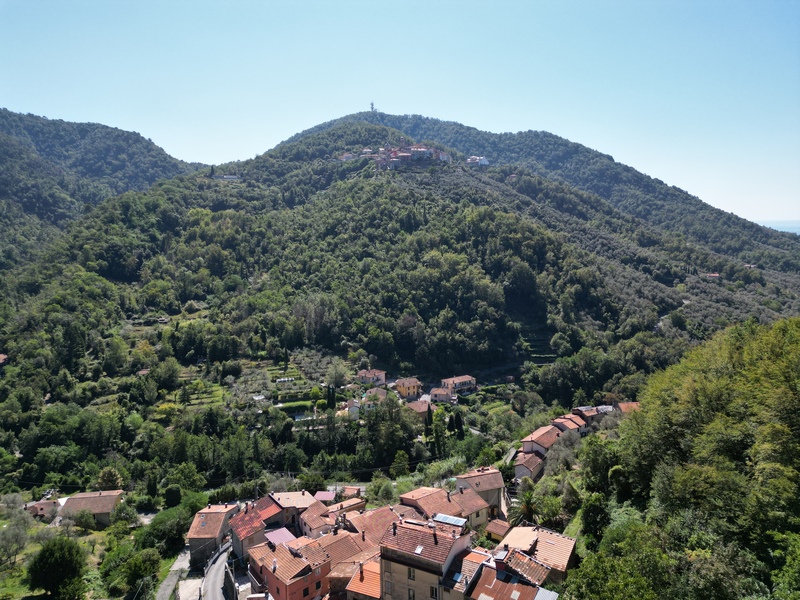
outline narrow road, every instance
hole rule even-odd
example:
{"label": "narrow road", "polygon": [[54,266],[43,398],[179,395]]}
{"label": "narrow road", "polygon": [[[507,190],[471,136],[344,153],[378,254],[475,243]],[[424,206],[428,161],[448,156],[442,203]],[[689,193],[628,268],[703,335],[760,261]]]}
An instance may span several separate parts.
{"label": "narrow road", "polygon": [[[224,573],[228,555],[227,550],[230,546],[230,541],[222,546],[225,550],[219,553],[207,569],[202,589],[202,598],[210,600],[225,600],[224,587]],[[235,599],[226,599],[229,600],[237,600]]]}

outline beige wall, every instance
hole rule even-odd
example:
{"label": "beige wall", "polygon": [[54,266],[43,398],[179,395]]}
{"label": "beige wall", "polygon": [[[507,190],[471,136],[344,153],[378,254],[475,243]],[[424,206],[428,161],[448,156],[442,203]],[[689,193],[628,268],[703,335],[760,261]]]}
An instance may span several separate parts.
{"label": "beige wall", "polygon": [[[409,600],[408,590],[414,590],[414,600],[431,600],[430,588],[435,587],[438,600],[442,600],[442,590],[439,584],[439,576],[419,569],[414,569],[414,580],[409,580],[408,575],[408,567],[381,558],[381,568],[383,587],[382,599],[387,600]],[[388,591],[387,582],[391,582],[391,591]]]}

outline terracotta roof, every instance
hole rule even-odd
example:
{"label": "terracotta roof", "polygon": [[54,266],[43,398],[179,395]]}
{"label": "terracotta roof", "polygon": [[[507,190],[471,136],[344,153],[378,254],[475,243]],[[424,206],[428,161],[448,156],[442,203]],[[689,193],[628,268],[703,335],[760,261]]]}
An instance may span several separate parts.
{"label": "terracotta roof", "polygon": [[406,387],[413,386],[421,386],[421,382],[416,378],[412,377],[410,378],[404,378],[398,379],[395,383],[396,386],[402,386]]}
{"label": "terracotta roof", "polygon": [[626,413],[630,413],[640,409],[640,402],[620,402],[617,406],[621,412]]}
{"label": "terracotta roof", "polygon": [[586,427],[587,425],[586,421],[576,414],[568,414],[563,416],[563,418],[568,418],[571,420],[580,427]]}
{"label": "terracotta roof", "polygon": [[366,542],[362,542],[360,534],[340,531],[337,535],[329,534],[315,540],[328,553],[332,567],[341,563],[349,561],[355,556],[368,549],[370,544]]}
{"label": "terracotta roof", "polygon": [[542,527],[514,527],[497,546],[501,547],[506,544],[511,548],[519,549],[548,566],[559,571],[565,572],[570,559],[574,551],[576,540],[572,538]]}
{"label": "terracotta roof", "polygon": [[549,449],[560,435],[561,431],[553,425],[549,425],[541,427],[522,440],[524,442],[534,442],[546,449]]}
{"label": "terracotta roof", "polygon": [[407,407],[419,414],[427,413],[429,407],[434,411],[434,407],[427,401],[420,400],[406,403]]}
{"label": "terracotta roof", "polygon": [[489,504],[474,491],[470,488],[464,488],[451,494],[452,499],[461,507],[461,512],[462,516],[467,517],[484,509],[489,509]]}
{"label": "terracotta roof", "polygon": [[439,387],[435,388],[433,388],[430,393],[431,396],[438,395],[445,395],[449,396],[450,394],[449,390],[445,388]]}
{"label": "terracotta roof", "polygon": [[447,386],[451,386],[460,383],[466,382],[470,382],[475,381],[473,377],[469,375],[463,375],[459,376],[445,379],[442,380],[442,384],[447,387]]}
{"label": "terracotta roof", "polygon": [[365,533],[366,540],[373,545],[378,545],[390,524],[400,518],[419,519],[423,517],[415,509],[405,506],[395,506],[393,507],[386,506],[362,513],[351,512],[346,515],[346,518],[352,528],[353,528],[359,533]]}
{"label": "terracotta roof", "polygon": [[265,496],[253,503],[248,503],[244,509],[230,519],[230,525],[233,532],[239,540],[243,540],[258,531],[264,528],[264,521],[276,515],[282,511],[282,507],[275,502],[270,496]]}
{"label": "terracotta roof", "polygon": [[544,461],[543,457],[537,453],[529,453],[519,452],[515,460],[515,465],[522,465],[532,472]]}
{"label": "terracotta roof", "polygon": [[361,488],[357,486],[344,486],[343,491],[343,497],[347,498],[355,496],[361,496]]}
{"label": "terracotta roof", "polygon": [[302,551],[292,552],[284,543],[271,547],[266,543],[252,546],[249,551],[252,568],[257,571],[272,569],[274,559],[276,563],[275,575],[282,583],[287,583],[318,565],[316,562],[312,564],[304,555]]}
{"label": "terracotta roof", "polygon": [[579,425],[569,418],[565,417],[559,417],[551,421],[552,424],[557,427],[561,425],[568,430],[579,430]]}
{"label": "terracotta roof", "polygon": [[334,526],[334,520],[328,516],[329,508],[315,499],[314,502],[300,515],[300,519],[303,521],[313,530]]}
{"label": "terracotta roof", "polygon": [[297,492],[275,492],[271,494],[271,497],[284,508],[291,507],[304,510],[316,501],[313,495],[305,491],[301,491]]}
{"label": "terracotta roof", "polygon": [[354,507],[365,506],[366,502],[364,498],[350,498],[331,505],[327,508],[332,516],[337,516],[340,514],[348,512],[357,509]]}
{"label": "terracotta roof", "polygon": [[110,514],[120,500],[124,490],[110,490],[106,491],[79,493],[67,498],[65,503],[62,508],[62,513],[74,515],[83,510],[89,510],[93,515],[104,514]]}
{"label": "terracotta roof", "polygon": [[34,503],[25,505],[25,510],[34,517],[48,517],[51,509],[54,508],[58,509],[60,505],[57,500],[44,500]]}
{"label": "terracotta roof", "polygon": [[365,399],[369,400],[372,396],[373,400],[377,397],[380,400],[384,400],[387,396],[387,390],[380,388],[373,388],[366,391],[365,395]]}
{"label": "terracotta roof", "polygon": [[[461,506],[452,499],[446,490],[439,488],[421,488],[408,494],[404,494],[399,497],[402,503],[418,506],[425,518],[431,518],[436,514],[445,514],[457,517],[462,516]],[[416,497],[410,496],[415,493],[419,493]],[[406,502],[403,502],[405,497]]]}
{"label": "terracotta roof", "polygon": [[505,559],[507,566],[531,583],[535,585],[540,585],[545,582],[550,572],[551,568],[547,565],[531,557],[516,549],[512,549]]}
{"label": "terracotta roof", "polygon": [[454,558],[448,571],[442,581],[443,587],[463,593],[481,564],[488,559],[491,555],[468,549],[458,555]]}
{"label": "terracotta roof", "polygon": [[385,376],[386,372],[381,370],[375,369],[371,369],[369,370],[360,370],[357,374],[358,377],[364,377],[371,378],[377,376]]}
{"label": "terracotta roof", "polygon": [[266,538],[275,545],[288,542],[295,540],[296,538],[289,530],[284,527],[280,528],[266,532]]}
{"label": "terracotta roof", "polygon": [[538,587],[531,585],[507,572],[499,572],[488,566],[481,569],[478,581],[474,585],[469,597],[484,600],[534,600],[539,589]]}
{"label": "terracotta roof", "polygon": [[381,585],[380,564],[374,561],[364,564],[362,568],[354,574],[347,586],[347,591],[353,594],[357,594],[371,598],[381,599]]}
{"label": "terracotta roof", "polygon": [[485,531],[487,533],[492,533],[500,537],[504,537],[508,532],[511,526],[508,522],[501,519],[494,519],[487,524]]}
{"label": "terracotta roof", "polygon": [[325,490],[323,491],[319,491],[314,494],[314,498],[319,501],[324,503],[325,502],[333,502],[335,498],[335,492]]}
{"label": "terracotta roof", "polygon": [[498,489],[504,487],[502,475],[497,469],[489,467],[483,467],[455,477],[458,480],[463,480],[468,483],[471,487],[477,491],[483,491],[489,489]]}
{"label": "terracotta roof", "polygon": [[192,539],[209,538],[216,538],[221,535],[223,526],[225,522],[226,513],[222,512],[207,511],[199,511],[194,517],[192,524],[186,538]]}
{"label": "terracotta roof", "polygon": [[407,555],[411,557],[419,557],[443,566],[446,562],[452,548],[459,536],[451,534],[441,530],[432,529],[424,525],[417,525],[405,521],[396,525],[396,532],[393,524],[388,527],[380,542],[381,552],[386,549]]}
{"label": "terracotta roof", "polygon": [[211,504],[197,512],[208,513],[223,513],[238,512],[238,505],[235,503],[231,503],[227,504]]}
{"label": "terracotta roof", "polygon": [[0,353],[0,365],[4,364],[7,360],[8,359],[8,355]]}
{"label": "terracotta roof", "polygon": [[573,555],[576,543],[575,539],[538,526],[538,540],[532,556],[539,561],[559,571],[566,572],[568,565],[570,559]]}

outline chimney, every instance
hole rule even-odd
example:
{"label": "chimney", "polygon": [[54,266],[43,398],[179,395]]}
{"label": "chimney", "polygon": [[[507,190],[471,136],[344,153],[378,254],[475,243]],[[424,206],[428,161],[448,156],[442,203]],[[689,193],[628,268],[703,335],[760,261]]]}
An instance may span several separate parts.
{"label": "chimney", "polygon": [[211,503],[209,502],[207,506],[208,509],[212,508],[211,507]]}
{"label": "chimney", "polygon": [[365,541],[365,530],[363,530],[362,533],[362,541]]}
{"label": "chimney", "polygon": [[363,563],[361,562],[359,562],[359,573],[363,575]]}
{"label": "chimney", "polygon": [[464,492],[464,488],[463,486],[459,486],[459,490],[462,495]]}
{"label": "chimney", "polygon": [[397,534],[397,524],[398,523],[394,522],[392,524],[393,535],[396,536]]}
{"label": "chimney", "polygon": [[272,572],[275,573],[277,569],[277,559],[273,558],[272,567]]}
{"label": "chimney", "polygon": [[451,502],[451,494],[448,490],[447,494],[447,498],[448,502]]}
{"label": "chimney", "polygon": [[301,491],[301,495],[303,495],[304,496],[306,492],[304,489],[302,490]]}
{"label": "chimney", "polygon": [[263,574],[263,565],[264,564],[260,565],[259,570],[259,572],[262,576]]}

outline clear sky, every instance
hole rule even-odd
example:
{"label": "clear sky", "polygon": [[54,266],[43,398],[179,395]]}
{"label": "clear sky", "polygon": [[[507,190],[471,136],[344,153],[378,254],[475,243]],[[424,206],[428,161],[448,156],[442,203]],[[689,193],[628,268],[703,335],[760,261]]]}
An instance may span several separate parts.
{"label": "clear sky", "polygon": [[181,159],[214,163],[251,158],[307,127],[374,106],[385,113],[422,115],[459,122],[491,132],[545,130],[609,154],[647,174],[688,191],[715,206],[753,220],[800,219],[800,0],[619,0],[523,0],[263,1],[222,0],[0,0],[0,107],[70,121],[92,121],[139,132]]}

